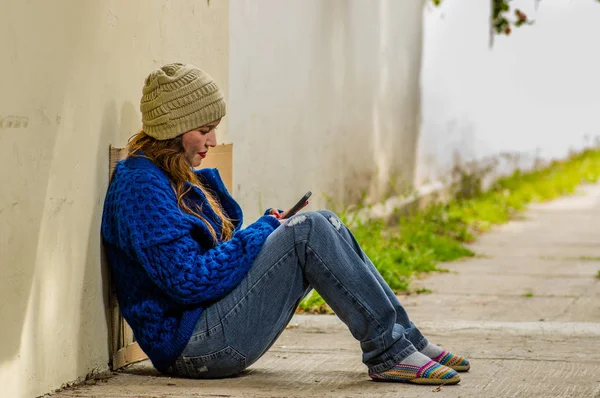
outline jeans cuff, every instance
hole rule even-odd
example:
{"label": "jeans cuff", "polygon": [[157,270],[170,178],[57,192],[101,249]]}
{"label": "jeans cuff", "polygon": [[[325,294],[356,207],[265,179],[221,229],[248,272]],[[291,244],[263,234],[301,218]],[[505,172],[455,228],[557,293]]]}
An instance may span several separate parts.
{"label": "jeans cuff", "polygon": [[375,365],[369,368],[370,373],[380,373],[390,369],[407,357],[418,350],[412,345],[408,346],[398,353],[390,357],[382,363]]}
{"label": "jeans cuff", "polygon": [[424,337],[416,344],[413,343],[413,344],[417,351],[421,351],[422,350],[429,344],[428,340]]}

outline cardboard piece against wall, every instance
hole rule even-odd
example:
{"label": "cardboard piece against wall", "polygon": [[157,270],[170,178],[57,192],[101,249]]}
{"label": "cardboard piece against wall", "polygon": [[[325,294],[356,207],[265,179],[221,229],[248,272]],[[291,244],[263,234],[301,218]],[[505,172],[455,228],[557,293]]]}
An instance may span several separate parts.
{"label": "cardboard piece against wall", "polygon": [[[147,358],[146,354],[142,351],[137,342],[130,327],[124,319],[121,314],[114,286],[111,280],[109,295],[109,309],[111,324],[111,349],[112,353],[111,360],[111,366],[113,370],[121,368],[129,364],[141,361]],[[119,161],[125,159],[127,155],[127,148],[121,148],[109,146],[109,179],[111,179],[116,165]],[[107,263],[102,266],[108,267]]]}
{"label": "cardboard piece against wall", "polygon": [[119,161],[125,159],[128,153],[127,148],[121,148],[109,146],[109,177],[111,180],[116,166]]}
{"label": "cardboard piece against wall", "polygon": [[218,169],[222,179],[230,193],[232,192],[232,156],[233,144],[221,144],[209,150],[206,158],[202,162],[200,168],[216,168]]}

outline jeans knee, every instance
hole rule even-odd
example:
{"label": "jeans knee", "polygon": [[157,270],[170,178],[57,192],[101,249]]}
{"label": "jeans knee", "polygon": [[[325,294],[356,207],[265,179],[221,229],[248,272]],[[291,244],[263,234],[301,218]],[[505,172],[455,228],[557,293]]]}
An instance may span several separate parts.
{"label": "jeans knee", "polygon": [[321,212],[315,211],[311,211],[309,212],[304,212],[300,214],[294,216],[289,219],[284,225],[288,227],[292,227],[303,224],[307,222],[310,224],[321,224],[326,222],[325,216],[320,213]]}
{"label": "jeans knee", "polygon": [[285,223],[286,228],[287,227],[293,227],[300,224],[305,222],[309,217],[307,214],[302,214],[300,215],[296,215],[290,218],[290,220]]}
{"label": "jeans knee", "polygon": [[327,220],[335,229],[339,231],[343,225],[341,221],[337,215],[331,211],[327,210],[319,210],[317,212],[327,219]]}
{"label": "jeans knee", "polygon": [[332,211],[323,209],[324,210],[317,210],[316,212],[320,214],[326,218],[329,219],[330,217],[334,217],[337,218],[337,215],[334,213]]}
{"label": "jeans knee", "polygon": [[336,214],[328,210],[319,210],[299,214],[291,218],[285,225],[291,227],[301,224],[308,221],[312,224],[319,225],[328,226],[326,227],[332,226],[339,231],[343,225],[341,221]]}

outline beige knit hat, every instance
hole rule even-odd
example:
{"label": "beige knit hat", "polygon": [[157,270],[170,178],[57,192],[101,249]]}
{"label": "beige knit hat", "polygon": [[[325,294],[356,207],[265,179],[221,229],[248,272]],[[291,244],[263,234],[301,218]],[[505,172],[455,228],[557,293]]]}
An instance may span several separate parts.
{"label": "beige knit hat", "polygon": [[166,65],[154,71],[146,78],[140,108],[142,115],[143,130],[146,134],[158,140],[165,140],[174,138],[186,132],[205,125],[223,117],[226,113],[226,107],[222,92],[210,76],[195,66],[176,63]]}

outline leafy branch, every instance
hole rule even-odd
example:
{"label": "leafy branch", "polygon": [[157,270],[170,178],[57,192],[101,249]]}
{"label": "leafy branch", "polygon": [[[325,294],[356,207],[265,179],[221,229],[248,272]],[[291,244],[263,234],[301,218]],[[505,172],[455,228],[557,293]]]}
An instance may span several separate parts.
{"label": "leafy branch", "polygon": [[[526,24],[529,25],[533,23],[524,12],[519,9],[514,9],[514,17],[511,17],[511,11],[510,0],[491,0],[490,31],[499,34],[510,35],[512,31],[512,27],[520,27]],[[443,0],[431,0],[435,6],[440,6]],[[540,0],[533,0],[538,4]]]}
{"label": "leafy branch", "polygon": [[[519,9],[514,10],[515,19],[511,20],[508,19],[511,9],[509,2],[511,0],[492,0],[492,10],[490,24],[497,34],[501,34],[510,35],[512,30],[510,26],[519,27],[526,24],[533,24],[532,20],[529,20],[526,14]],[[537,4],[541,0],[536,0]]]}
{"label": "leafy branch", "polygon": [[[524,12],[517,8],[512,13],[510,4],[511,0],[490,0],[491,2],[490,31],[490,41],[493,41],[493,34],[502,35],[510,35],[513,27],[520,27],[524,25],[531,25],[533,23]],[[431,0],[435,6],[440,6],[443,0]],[[541,0],[534,0],[537,8],[537,6]],[[600,3],[600,0],[594,0],[599,3]]]}

